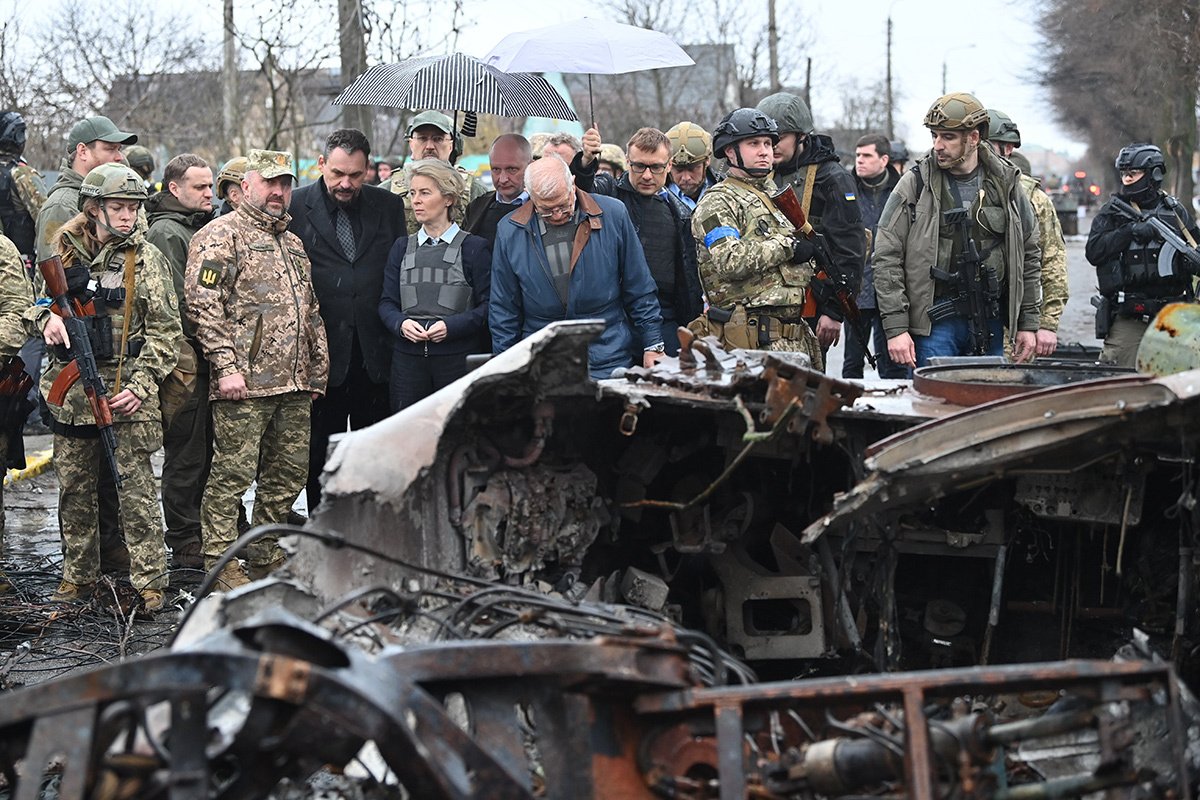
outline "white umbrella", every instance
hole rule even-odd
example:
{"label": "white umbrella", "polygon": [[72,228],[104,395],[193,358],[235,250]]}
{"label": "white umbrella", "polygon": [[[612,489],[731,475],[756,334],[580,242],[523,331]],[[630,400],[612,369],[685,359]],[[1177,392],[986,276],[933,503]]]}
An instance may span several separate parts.
{"label": "white umbrella", "polygon": [[506,72],[538,72],[555,71],[589,74],[589,112],[592,112],[591,74],[615,74],[670,67],[694,65],[693,59],[666,34],[630,25],[594,19],[584,19],[508,35],[484,57],[483,62]]}

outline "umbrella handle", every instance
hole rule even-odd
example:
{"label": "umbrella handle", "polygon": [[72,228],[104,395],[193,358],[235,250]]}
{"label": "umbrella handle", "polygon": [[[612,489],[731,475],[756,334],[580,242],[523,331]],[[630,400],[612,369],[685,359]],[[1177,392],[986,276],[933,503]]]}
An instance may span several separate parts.
{"label": "umbrella handle", "polygon": [[591,122],[591,127],[596,128],[593,97],[592,76],[589,72],[588,77],[589,111],[589,118]]}

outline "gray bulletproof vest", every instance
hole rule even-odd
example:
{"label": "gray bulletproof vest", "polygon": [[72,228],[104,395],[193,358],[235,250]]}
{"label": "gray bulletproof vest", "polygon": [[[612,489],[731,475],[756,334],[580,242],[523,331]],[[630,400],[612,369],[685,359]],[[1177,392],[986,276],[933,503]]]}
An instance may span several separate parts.
{"label": "gray bulletproof vest", "polygon": [[468,234],[460,230],[449,245],[443,242],[418,246],[416,233],[409,237],[400,277],[400,295],[402,312],[415,318],[441,318],[464,312],[471,307],[472,288],[466,280],[463,264],[462,245]]}

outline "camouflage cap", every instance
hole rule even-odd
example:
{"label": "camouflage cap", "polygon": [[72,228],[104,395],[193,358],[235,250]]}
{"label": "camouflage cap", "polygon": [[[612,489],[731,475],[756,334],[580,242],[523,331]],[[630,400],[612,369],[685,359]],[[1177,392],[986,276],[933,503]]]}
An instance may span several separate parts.
{"label": "camouflage cap", "polygon": [[93,116],[85,119],[77,123],[71,130],[68,137],[67,148],[68,152],[74,151],[78,144],[89,144],[96,141],[102,141],[127,145],[135,144],[138,139],[136,134],[120,131],[117,127],[107,116]]}
{"label": "camouflage cap", "polygon": [[713,156],[712,136],[697,124],[689,121],[685,121],[677,124],[667,131],[666,135],[670,144],[671,156],[671,163],[676,166],[684,166],[697,163]]}
{"label": "camouflage cap", "polygon": [[289,152],[258,149],[251,149],[247,157],[246,172],[257,172],[263,179],[271,179],[279,176],[286,175],[296,179],[293,157]]}
{"label": "camouflage cap", "polygon": [[436,127],[445,133],[456,134],[453,122],[448,116],[440,112],[434,111],[424,111],[414,117],[410,123],[407,130],[407,136],[411,137],[417,128],[425,125]]}

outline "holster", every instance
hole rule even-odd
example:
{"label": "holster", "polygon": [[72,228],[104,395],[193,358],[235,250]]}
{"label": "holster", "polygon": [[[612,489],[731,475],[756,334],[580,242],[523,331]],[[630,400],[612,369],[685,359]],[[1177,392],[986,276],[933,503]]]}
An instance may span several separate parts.
{"label": "holster", "polygon": [[1112,302],[1109,297],[1101,295],[1091,297],[1091,304],[1096,308],[1095,321],[1095,337],[1102,340],[1106,338],[1111,330],[1112,323],[1115,315]]}
{"label": "holster", "polygon": [[688,324],[687,328],[700,337],[712,335],[718,338],[724,347],[731,348],[756,349],[758,346],[757,324],[752,331],[745,307],[741,304],[736,304],[730,309],[725,309],[715,306],[710,306],[705,313]]}

